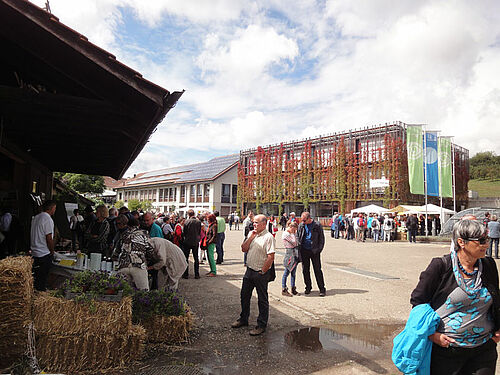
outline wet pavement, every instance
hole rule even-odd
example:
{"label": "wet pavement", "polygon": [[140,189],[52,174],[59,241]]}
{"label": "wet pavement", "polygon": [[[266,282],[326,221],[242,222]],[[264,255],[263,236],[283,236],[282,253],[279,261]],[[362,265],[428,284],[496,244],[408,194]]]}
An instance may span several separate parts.
{"label": "wet pavement", "polygon": [[[399,373],[391,361],[392,338],[402,330],[410,310],[409,297],[418,280],[419,275],[433,257],[440,256],[448,251],[447,245],[395,243],[364,243],[326,238],[326,245],[322,255],[323,269],[328,296],[320,297],[313,278],[313,290],[311,294],[288,297],[281,296],[281,277],[283,273],[280,231],[277,237],[278,252],[275,260],[277,280],[269,284],[270,313],[268,329],[262,336],[251,337],[248,333],[256,319],[258,310],[256,294],[252,297],[250,326],[232,330],[230,326],[240,313],[239,293],[244,270],[241,249],[242,231],[226,232],[224,264],[217,266],[217,278],[209,278],[181,280],[179,288],[196,314],[195,325],[188,342],[175,346],[149,345],[145,359],[120,374],[206,374],[221,375],[244,374],[312,374],[316,375],[391,374]],[[300,267],[297,276],[298,292],[303,292],[304,286]],[[208,272],[208,264],[203,264],[200,273]],[[190,261],[190,275],[193,266]]]}

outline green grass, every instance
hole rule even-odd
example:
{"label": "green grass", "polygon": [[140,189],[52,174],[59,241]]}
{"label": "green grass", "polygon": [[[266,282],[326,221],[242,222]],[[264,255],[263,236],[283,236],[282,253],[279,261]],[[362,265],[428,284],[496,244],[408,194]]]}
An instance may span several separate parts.
{"label": "green grass", "polygon": [[479,180],[469,180],[468,187],[469,190],[477,191],[479,193],[479,197],[500,197],[500,180],[491,181]]}

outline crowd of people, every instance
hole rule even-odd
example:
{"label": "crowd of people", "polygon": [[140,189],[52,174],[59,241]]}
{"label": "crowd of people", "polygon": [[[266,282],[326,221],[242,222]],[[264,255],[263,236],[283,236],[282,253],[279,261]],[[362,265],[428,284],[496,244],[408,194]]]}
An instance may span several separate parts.
{"label": "crowd of people", "polygon": [[[180,277],[188,279],[190,274],[189,257],[193,257],[193,269],[194,279],[200,279],[200,263],[208,261],[210,268],[205,277],[217,277],[217,265],[224,263],[224,244],[227,221],[216,212],[196,215],[193,210],[188,210],[186,218],[173,214],[154,214],[150,212],[129,211],[126,207],[109,209],[100,204],[95,211],[88,206],[82,216],[77,209],[70,219],[70,227],[73,233],[73,250],[91,253],[99,253],[116,261],[118,273],[123,274],[138,289],[163,289],[176,290]],[[297,286],[297,269],[301,266],[305,295],[312,292],[311,263],[320,298],[327,294],[321,263],[321,253],[325,244],[324,230],[319,222],[314,220],[308,211],[297,217],[293,211],[288,215],[284,214],[277,220],[274,216],[256,215],[250,210],[242,222],[243,236],[241,248],[246,271],[243,277],[240,296],[241,310],[239,318],[232,324],[233,329],[248,326],[252,293],[255,288],[257,293],[259,313],[256,327],[249,331],[250,335],[259,335],[266,331],[269,313],[268,283],[276,278],[275,266],[276,236],[281,225],[281,236],[285,251],[283,259],[284,272],[281,277],[282,295],[288,297],[300,295]],[[417,234],[421,234],[423,218],[416,215],[395,216],[391,214],[378,215],[374,214],[346,215],[335,213],[330,222],[331,236],[335,239],[355,240],[363,242],[370,238],[374,241],[394,241],[397,228],[406,227],[409,242],[414,242]],[[468,277],[473,275],[482,256],[472,254],[471,242],[479,241],[481,247],[489,241],[486,255],[498,257],[498,245],[500,234],[500,225],[496,216],[486,214],[484,222],[453,230],[452,261],[466,268],[460,271]],[[54,252],[54,225],[51,217],[55,211],[55,202],[47,200],[42,209],[42,213],[34,217],[31,232],[31,253],[34,259],[35,288],[43,291]],[[451,345],[459,341],[460,336],[450,335],[445,326],[440,334],[431,339],[437,345]],[[412,304],[417,305],[429,301],[430,295],[420,295],[419,289],[428,292],[423,278],[412,296]],[[239,217],[232,213],[227,219],[229,230],[238,229]],[[432,217],[427,227],[438,228],[436,217]],[[424,274],[435,280],[429,270]],[[461,282],[455,271],[452,275]],[[438,266],[433,262],[431,271]],[[445,313],[440,319],[448,319]],[[464,290],[469,293],[467,284]],[[472,291],[477,294],[477,287]]]}
{"label": "crowd of people", "polygon": [[371,213],[347,214],[335,213],[329,223],[332,238],[338,239],[355,240],[361,242],[365,242],[367,238],[375,242],[384,241],[391,242],[396,240],[398,231],[406,234],[409,242],[416,242],[416,235],[438,235],[441,230],[441,225],[439,215],[428,215],[426,229],[426,221],[424,215],[417,216],[417,214],[399,215],[388,213],[383,214]]}

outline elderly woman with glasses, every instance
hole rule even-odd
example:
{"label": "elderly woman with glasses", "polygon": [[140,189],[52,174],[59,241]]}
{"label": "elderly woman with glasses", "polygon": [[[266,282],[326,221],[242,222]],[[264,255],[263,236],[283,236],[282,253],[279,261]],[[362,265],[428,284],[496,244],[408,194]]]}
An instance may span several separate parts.
{"label": "elderly woman with glasses", "polygon": [[453,232],[454,249],[450,253],[440,258],[434,258],[425,271],[421,273],[419,283],[412,293],[410,303],[415,306],[428,303],[440,319],[436,331],[427,338],[433,342],[430,363],[431,374],[495,374],[497,355],[496,345],[500,339],[500,304],[498,271],[494,260],[485,256],[488,245],[487,231],[485,226],[474,220],[461,220],[454,225]]}

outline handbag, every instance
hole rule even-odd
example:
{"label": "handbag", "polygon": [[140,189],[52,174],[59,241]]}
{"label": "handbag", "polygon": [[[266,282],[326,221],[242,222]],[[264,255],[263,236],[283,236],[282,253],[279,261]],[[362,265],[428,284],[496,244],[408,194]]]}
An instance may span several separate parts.
{"label": "handbag", "polygon": [[208,249],[207,240],[207,236],[205,236],[201,242],[200,245],[200,249],[202,250],[206,250]]}
{"label": "handbag", "polygon": [[276,273],[275,269],[274,260],[271,267],[267,272],[269,272],[269,275],[268,282],[271,282],[275,280],[276,278]]}

